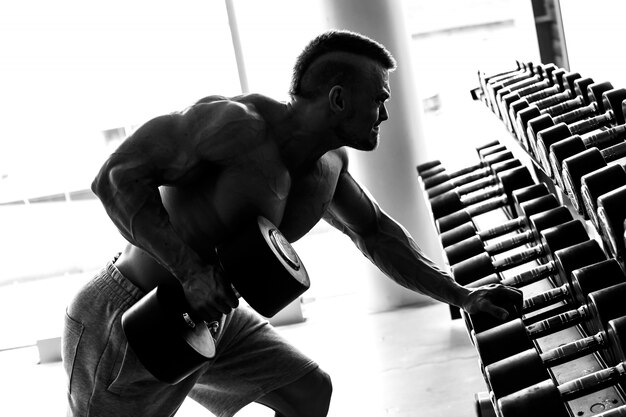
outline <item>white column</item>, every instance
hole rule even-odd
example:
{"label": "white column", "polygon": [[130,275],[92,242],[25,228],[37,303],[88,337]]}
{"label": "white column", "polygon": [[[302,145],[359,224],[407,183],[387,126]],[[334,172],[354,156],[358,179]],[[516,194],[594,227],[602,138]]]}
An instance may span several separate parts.
{"label": "white column", "polygon": [[[439,244],[417,180],[416,165],[424,161],[425,145],[421,123],[423,116],[421,101],[415,87],[413,66],[410,47],[411,38],[405,23],[401,0],[324,0],[329,29],[347,29],[366,35],[385,45],[398,61],[398,67],[390,76],[392,97],[387,107],[391,118],[381,126],[380,147],[373,152],[350,151],[351,171],[356,178],[369,189],[384,210],[406,227],[426,254],[443,267],[443,261]],[[405,305],[429,302],[428,298],[404,289],[373,267],[367,270],[367,309],[371,311],[384,311]]]}

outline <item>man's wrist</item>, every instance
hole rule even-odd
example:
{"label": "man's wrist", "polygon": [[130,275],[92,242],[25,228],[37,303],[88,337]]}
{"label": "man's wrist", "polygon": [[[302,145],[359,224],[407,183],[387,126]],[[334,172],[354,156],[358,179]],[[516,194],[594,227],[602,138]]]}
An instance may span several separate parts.
{"label": "man's wrist", "polygon": [[470,295],[471,291],[471,289],[466,288],[462,286],[458,285],[455,289],[453,297],[453,305],[458,306],[456,307],[464,308]]}

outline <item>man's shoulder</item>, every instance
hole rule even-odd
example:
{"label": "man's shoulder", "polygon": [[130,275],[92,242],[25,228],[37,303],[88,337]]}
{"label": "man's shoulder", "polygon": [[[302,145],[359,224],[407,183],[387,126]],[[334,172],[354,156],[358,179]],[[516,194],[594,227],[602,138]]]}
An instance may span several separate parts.
{"label": "man's shoulder", "polygon": [[344,147],[343,147],[329,151],[326,155],[330,158],[332,158],[338,162],[341,166],[341,171],[347,171],[349,163],[348,150]]}
{"label": "man's shoulder", "polygon": [[211,126],[220,129],[235,122],[238,129],[252,129],[256,131],[265,129],[265,120],[252,103],[240,100],[239,97],[208,96],[197,101],[194,105],[182,112],[188,126],[190,122],[192,126],[198,123],[206,128]]}

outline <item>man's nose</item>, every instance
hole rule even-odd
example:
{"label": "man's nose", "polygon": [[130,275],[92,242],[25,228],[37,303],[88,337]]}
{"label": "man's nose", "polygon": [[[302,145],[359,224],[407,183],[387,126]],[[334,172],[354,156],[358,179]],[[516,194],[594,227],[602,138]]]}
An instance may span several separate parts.
{"label": "man's nose", "polygon": [[385,105],[384,104],[380,106],[379,114],[379,118],[380,122],[387,120],[389,117],[387,110]]}

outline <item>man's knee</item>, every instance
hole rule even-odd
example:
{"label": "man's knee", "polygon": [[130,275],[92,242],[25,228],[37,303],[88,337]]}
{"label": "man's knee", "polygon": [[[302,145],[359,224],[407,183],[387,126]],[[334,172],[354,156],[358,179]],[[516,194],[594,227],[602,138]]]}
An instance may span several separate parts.
{"label": "man's knee", "polygon": [[327,416],[333,389],[331,378],[326,372],[319,368],[304,376],[299,382],[298,397],[298,405],[295,407],[297,411],[296,415],[300,417],[323,417]]}
{"label": "man's knee", "polygon": [[297,403],[293,405],[297,416],[302,417],[325,417],[328,413],[328,409],[330,405],[330,401],[333,391],[333,385],[329,375],[318,367],[316,370],[310,372],[299,380],[292,386],[298,392],[295,396]]}
{"label": "man's knee", "polygon": [[278,416],[293,417],[291,416],[304,417],[323,417],[327,416],[332,392],[332,384],[330,376],[322,370],[317,368],[290,384],[268,394],[264,397],[258,400],[259,403],[264,404],[275,410]]}
{"label": "man's knee", "polygon": [[314,414],[311,415],[316,416],[326,416],[328,412],[329,407],[333,389],[330,375],[324,371],[318,368],[316,372],[316,384],[317,386],[314,391],[316,394],[315,402],[317,406]]}

